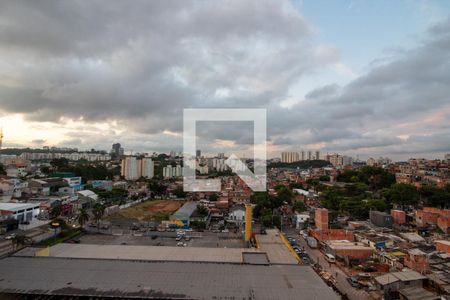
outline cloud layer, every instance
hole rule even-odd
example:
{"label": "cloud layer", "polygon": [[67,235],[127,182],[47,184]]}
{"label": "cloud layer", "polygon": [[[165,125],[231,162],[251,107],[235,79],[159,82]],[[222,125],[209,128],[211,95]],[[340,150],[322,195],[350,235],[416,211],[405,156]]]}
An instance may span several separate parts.
{"label": "cloud layer", "polygon": [[[316,43],[314,25],[307,23],[291,2],[265,1],[220,1],[208,2],[186,1],[134,1],[132,5],[122,1],[66,1],[62,2],[46,1],[2,1],[0,8],[0,115],[20,113],[31,123],[50,122],[63,127],[72,119],[85,125],[79,130],[67,129],[65,143],[88,147],[94,146],[106,148],[114,141],[120,140],[128,149],[154,151],[181,150],[182,112],[184,108],[201,107],[263,107],[268,109],[268,135],[276,150],[306,147],[360,154],[408,154],[439,153],[450,151],[450,48],[449,21],[437,25],[426,32],[418,47],[398,53],[369,67],[368,71],[345,86],[312,87],[306,96],[289,94],[292,87],[315,72],[330,66],[342,66],[337,48]],[[248,127],[235,124],[222,133],[219,126],[212,126],[199,132],[215,152],[227,140],[237,149],[245,150],[251,141]],[[297,99],[296,104],[288,108],[280,106],[288,97]],[[90,126],[96,123],[108,124],[103,130]],[[43,139],[34,139],[31,143],[42,144]]]}

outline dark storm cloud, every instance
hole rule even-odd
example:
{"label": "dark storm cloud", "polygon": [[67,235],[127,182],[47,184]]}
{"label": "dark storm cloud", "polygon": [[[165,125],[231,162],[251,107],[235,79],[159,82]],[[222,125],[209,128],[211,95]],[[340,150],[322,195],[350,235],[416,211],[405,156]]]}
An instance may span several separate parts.
{"label": "dark storm cloud", "polygon": [[[260,107],[268,109],[268,137],[274,142],[294,149],[309,144],[320,144],[329,150],[349,151],[372,147],[379,152],[410,148],[422,151],[419,137],[426,137],[430,152],[444,150],[448,144],[449,114],[444,114],[435,121],[411,127],[398,125],[418,122],[450,107],[450,19],[427,30],[418,47],[400,52],[389,58],[383,58],[370,65],[369,71],[342,87],[332,84],[312,90],[293,107],[283,108],[279,104],[288,97],[290,88],[311,72],[339,61],[338,50],[314,43],[314,32],[289,1],[255,1],[215,1],[209,2],[185,1],[93,1],[1,1],[0,9],[0,114],[21,113],[30,121],[63,123],[68,119],[80,120],[88,125],[95,122],[117,122],[117,127],[124,130],[121,137],[113,132],[81,131],[79,138],[75,132],[69,133],[68,140],[99,146],[109,144],[111,140],[124,140],[135,149],[181,149],[181,138],[162,132],[180,133],[182,129],[182,113],[184,108],[209,107]],[[199,132],[205,140],[233,140],[244,147],[252,142],[251,129],[231,124],[227,131],[217,125]]]}
{"label": "dark storm cloud", "polygon": [[[387,150],[383,148],[394,144],[408,152],[422,151],[424,147],[416,141],[421,135],[429,152],[441,152],[450,151],[450,136],[431,131],[430,129],[445,132],[450,129],[450,32],[450,20],[431,28],[419,47],[401,53],[387,61],[371,68],[368,72],[342,87],[331,85],[319,88],[308,93],[303,101],[289,109],[276,108],[272,111],[284,118],[273,117],[270,127],[275,134],[283,134],[283,129],[289,128],[301,136],[306,134],[305,143],[329,142],[326,147],[333,150],[355,150],[363,148],[374,148],[381,153]],[[415,123],[428,118],[428,122],[414,127],[398,126],[403,123]],[[398,137],[400,135],[415,136],[405,140]],[[438,143],[431,142],[435,139],[439,139]]]}

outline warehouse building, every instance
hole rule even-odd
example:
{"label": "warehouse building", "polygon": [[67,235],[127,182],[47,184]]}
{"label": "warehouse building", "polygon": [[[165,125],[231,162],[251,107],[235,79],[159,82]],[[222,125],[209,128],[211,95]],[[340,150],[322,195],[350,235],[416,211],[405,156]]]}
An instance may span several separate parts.
{"label": "warehouse building", "polygon": [[276,265],[246,264],[179,262],[147,262],[127,260],[89,259],[73,259],[46,257],[8,257],[0,261],[0,298],[29,296],[38,297],[83,297],[94,299],[113,297],[123,299],[295,299],[299,300],[322,299],[336,300],[340,298],[320,278],[310,267],[298,265]]}
{"label": "warehouse building", "polygon": [[0,218],[5,219],[14,219],[20,222],[30,221],[38,216],[40,212],[40,203],[0,203]]}

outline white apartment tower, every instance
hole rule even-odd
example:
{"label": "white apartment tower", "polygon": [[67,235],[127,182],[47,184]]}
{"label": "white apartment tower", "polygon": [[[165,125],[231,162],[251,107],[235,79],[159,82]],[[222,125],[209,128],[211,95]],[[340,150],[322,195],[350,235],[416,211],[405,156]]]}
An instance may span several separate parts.
{"label": "white apartment tower", "polygon": [[[130,156],[123,158],[121,165],[121,175],[127,180],[136,180],[139,178],[138,167],[138,162],[136,158],[137,157]],[[140,168],[140,163],[139,165],[139,170]]]}
{"label": "white apartment tower", "polygon": [[320,159],[320,152],[321,151],[317,150],[315,152],[315,159],[318,160]]}
{"label": "white apartment tower", "polygon": [[300,160],[299,157],[299,153],[297,152],[282,152],[281,155],[281,162],[286,163],[290,163],[295,162]]}
{"label": "white apartment tower", "polygon": [[144,158],[140,160],[141,169],[140,167],[141,172],[140,176],[150,179],[154,177],[154,163],[151,158]]}
{"label": "white apartment tower", "polygon": [[154,163],[151,158],[146,158],[138,159],[133,156],[128,156],[122,159],[121,166],[121,175],[127,180],[136,180],[141,177],[150,178],[154,177]]}

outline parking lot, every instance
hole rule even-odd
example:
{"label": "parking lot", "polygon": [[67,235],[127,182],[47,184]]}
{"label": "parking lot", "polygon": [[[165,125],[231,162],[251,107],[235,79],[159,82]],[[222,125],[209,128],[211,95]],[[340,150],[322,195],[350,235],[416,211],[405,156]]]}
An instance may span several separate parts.
{"label": "parking lot", "polygon": [[113,234],[89,233],[80,237],[80,243],[85,244],[116,245],[141,245],[164,246],[177,246],[177,244],[181,242],[189,247],[222,248],[240,248],[244,247],[243,239],[237,234],[229,232],[230,233],[214,233],[209,231],[201,232],[187,232],[185,236],[189,238],[182,238],[177,240],[177,232],[162,232],[152,231],[141,233],[143,232],[123,231],[116,230],[111,233]]}

